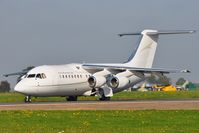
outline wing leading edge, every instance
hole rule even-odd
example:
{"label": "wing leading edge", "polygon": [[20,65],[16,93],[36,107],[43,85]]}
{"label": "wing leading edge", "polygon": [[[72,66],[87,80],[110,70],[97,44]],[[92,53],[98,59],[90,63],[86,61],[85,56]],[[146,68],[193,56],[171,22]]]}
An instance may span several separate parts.
{"label": "wing leading edge", "polygon": [[152,73],[154,72],[166,74],[171,73],[190,73],[190,71],[186,69],[182,70],[177,69],[175,70],[168,69],[156,68],[140,68],[132,67],[116,65],[117,66],[113,65],[109,65],[101,64],[103,65],[97,64],[83,64],[82,67],[87,70],[101,70],[106,69],[114,71],[114,70],[116,71],[120,70],[121,71],[128,70],[133,72],[133,71],[137,72],[148,73]]}

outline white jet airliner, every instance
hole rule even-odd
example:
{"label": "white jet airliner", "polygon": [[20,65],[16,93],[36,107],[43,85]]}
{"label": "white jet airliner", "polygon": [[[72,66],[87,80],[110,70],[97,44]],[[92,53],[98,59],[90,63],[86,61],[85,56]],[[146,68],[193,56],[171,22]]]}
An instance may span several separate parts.
{"label": "white jet airliner", "polygon": [[143,80],[153,74],[160,76],[164,74],[173,73],[177,73],[181,72],[184,73],[188,73],[188,70],[172,70],[153,68],[152,67],[153,62],[157,45],[159,35],[172,34],[182,34],[191,33],[195,32],[191,30],[169,31],[145,30],[140,33],[136,33],[120,34],[120,36],[131,35],[140,35],[141,37],[139,44],[135,52],[133,52],[127,62],[119,64],[77,64],[55,65],[49,65],[39,66],[32,69],[27,74],[23,76],[22,80],[15,86],[14,90],[25,95],[25,102],[31,102],[31,96],[37,97],[58,96],[64,96],[69,101],[76,101],[78,96],[99,96],[99,100],[108,100],[112,97],[114,93],[120,92]]}

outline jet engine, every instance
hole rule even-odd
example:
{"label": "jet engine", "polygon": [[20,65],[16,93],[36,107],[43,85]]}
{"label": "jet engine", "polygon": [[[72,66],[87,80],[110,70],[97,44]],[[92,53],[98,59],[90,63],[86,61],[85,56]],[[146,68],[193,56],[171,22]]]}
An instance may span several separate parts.
{"label": "jet engine", "polygon": [[128,85],[130,82],[129,78],[125,77],[118,76],[114,76],[110,78],[108,82],[108,86],[112,88],[116,88],[114,89],[118,88],[122,88]]}
{"label": "jet engine", "polygon": [[89,86],[93,88],[98,88],[105,84],[106,82],[106,78],[102,76],[90,76],[88,79]]}

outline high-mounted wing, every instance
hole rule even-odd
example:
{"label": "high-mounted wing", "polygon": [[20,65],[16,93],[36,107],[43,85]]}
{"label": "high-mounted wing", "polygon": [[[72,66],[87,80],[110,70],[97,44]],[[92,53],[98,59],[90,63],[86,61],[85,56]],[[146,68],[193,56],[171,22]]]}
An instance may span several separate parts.
{"label": "high-mounted wing", "polygon": [[107,69],[113,71],[121,71],[128,70],[133,72],[133,71],[145,73],[152,73],[154,72],[166,74],[171,73],[190,73],[190,71],[185,69],[183,70],[178,70],[180,69],[174,70],[167,69],[157,68],[141,68],[131,67],[118,65],[118,67],[116,64],[116,66],[101,64],[103,65],[97,64],[83,64],[83,68],[87,70],[96,70],[100,69],[98,70]]}
{"label": "high-mounted wing", "polygon": [[20,75],[18,76],[24,75],[28,72],[18,72],[14,73],[5,74],[2,76],[6,77]]}
{"label": "high-mounted wing", "polygon": [[16,72],[2,75],[5,77],[14,76],[18,76],[16,75],[21,76],[22,76],[28,73],[28,71],[29,71],[34,68],[34,66],[30,66],[24,69],[20,72]]}

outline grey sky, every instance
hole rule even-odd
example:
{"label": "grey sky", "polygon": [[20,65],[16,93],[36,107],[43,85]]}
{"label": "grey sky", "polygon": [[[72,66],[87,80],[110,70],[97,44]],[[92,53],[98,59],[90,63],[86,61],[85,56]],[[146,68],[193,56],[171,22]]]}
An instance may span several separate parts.
{"label": "grey sky", "polygon": [[[168,30],[193,29],[198,30],[199,24],[199,15],[198,0],[142,0],[0,0],[0,74],[19,71],[27,66],[32,65],[57,64],[91,62],[97,63],[122,62],[127,60],[134,48],[138,37],[130,37],[118,38],[117,33],[141,31],[146,28],[151,29],[164,29]],[[153,67],[174,69],[177,68],[187,68],[191,70],[192,74],[179,74],[172,76],[174,79],[182,76],[194,82],[198,82],[199,69],[199,64],[197,60],[199,45],[199,33],[190,35],[161,36],[159,42]],[[7,78],[8,81],[15,83],[15,78]],[[6,79],[0,76],[1,81]]]}

